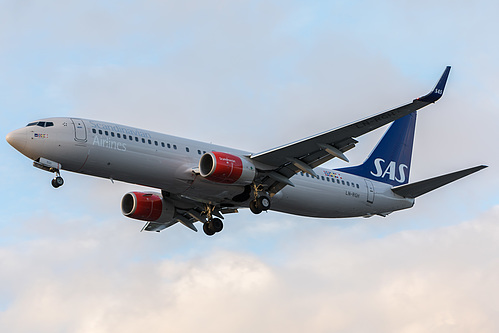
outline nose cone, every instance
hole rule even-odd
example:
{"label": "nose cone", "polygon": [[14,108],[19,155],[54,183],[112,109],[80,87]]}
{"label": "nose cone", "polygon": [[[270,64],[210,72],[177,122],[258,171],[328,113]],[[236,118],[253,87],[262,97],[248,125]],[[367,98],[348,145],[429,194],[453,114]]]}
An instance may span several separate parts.
{"label": "nose cone", "polygon": [[27,135],[26,130],[23,128],[11,132],[7,134],[6,138],[7,142],[17,150],[22,153],[24,149],[25,149],[27,141]]}

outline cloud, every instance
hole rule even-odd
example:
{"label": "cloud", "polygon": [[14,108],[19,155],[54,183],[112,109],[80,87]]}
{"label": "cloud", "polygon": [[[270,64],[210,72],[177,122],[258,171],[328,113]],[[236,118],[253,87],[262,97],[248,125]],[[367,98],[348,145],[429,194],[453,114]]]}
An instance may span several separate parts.
{"label": "cloud", "polygon": [[326,224],[314,225],[305,232],[298,230],[288,233],[289,239],[280,241],[276,248],[257,257],[249,252],[225,249],[216,243],[217,238],[210,238],[211,245],[201,242],[198,251],[185,255],[176,250],[169,257],[151,256],[151,251],[161,251],[160,241],[152,240],[153,245],[143,248],[150,240],[141,239],[138,233],[111,233],[109,225],[90,223],[95,229],[82,226],[85,221],[68,221],[63,233],[55,233],[54,229],[60,230],[60,224],[48,220],[33,240],[1,247],[0,255],[3,266],[0,291],[3,301],[0,317],[0,329],[18,332],[38,331],[105,332],[111,330],[130,332],[141,330],[160,332],[166,329],[181,332],[196,331],[240,332],[285,330],[291,332],[389,331],[414,332],[437,330],[442,332],[497,331],[499,324],[493,312],[499,305],[495,293],[499,270],[497,258],[499,231],[496,221],[499,217],[499,206],[479,218],[447,227],[398,232],[385,237],[373,238],[368,228],[358,225],[354,228],[330,227]]}

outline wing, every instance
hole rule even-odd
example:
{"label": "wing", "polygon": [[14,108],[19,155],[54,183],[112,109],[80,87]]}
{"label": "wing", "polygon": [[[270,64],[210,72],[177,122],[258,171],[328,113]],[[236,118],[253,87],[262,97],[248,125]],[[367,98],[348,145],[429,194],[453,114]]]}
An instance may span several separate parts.
{"label": "wing", "polygon": [[269,166],[263,174],[262,183],[268,187],[268,191],[271,197],[287,185],[294,186],[289,179],[298,172],[302,171],[318,177],[312,169],[336,157],[348,161],[344,153],[353,148],[358,141],[354,139],[381,127],[437,101],[442,96],[451,68],[447,66],[435,87],[430,93],[414,100],[410,103],[375,115],[345,126],[318,134],[295,142],[250,156],[251,160]]}
{"label": "wing", "polygon": [[172,219],[167,221],[150,221],[145,224],[141,231],[154,231],[159,232],[179,222],[188,228],[196,232],[199,230],[193,224],[197,222],[205,223],[212,217],[217,217],[223,220],[224,218],[223,214],[238,213],[237,208],[229,207],[223,203],[208,203],[197,199],[184,196],[171,195],[163,191],[162,194],[163,198],[168,197],[173,203],[175,207],[175,213]]}

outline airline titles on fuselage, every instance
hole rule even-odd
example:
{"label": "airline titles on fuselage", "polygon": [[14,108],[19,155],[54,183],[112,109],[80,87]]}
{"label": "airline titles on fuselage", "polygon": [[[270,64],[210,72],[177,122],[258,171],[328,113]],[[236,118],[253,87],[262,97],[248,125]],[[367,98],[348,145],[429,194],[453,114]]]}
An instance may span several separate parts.
{"label": "airline titles on fuselage", "polygon": [[[128,128],[117,125],[111,125],[98,122],[94,121],[89,121],[92,129],[99,130],[101,134],[103,130],[104,131],[108,131],[118,133],[125,135],[134,136],[144,138],[151,138],[150,134],[146,132],[141,130]],[[109,137],[108,136],[104,137],[95,136],[92,144],[101,147],[122,151],[126,151],[126,142],[116,141]],[[117,134],[118,138],[121,135]]]}
{"label": "airline titles on fuselage", "polygon": [[105,138],[101,138],[96,135],[93,141],[93,145],[98,145],[96,146],[122,151],[126,151],[126,144],[122,142],[111,140],[107,137]]}
{"label": "airline titles on fuselage", "polygon": [[96,129],[112,131],[118,133],[126,134],[145,138],[151,138],[152,136],[147,132],[136,129],[134,129],[123,127],[118,125],[114,125],[104,124],[99,122],[93,121],[89,121],[92,126],[90,127]]}

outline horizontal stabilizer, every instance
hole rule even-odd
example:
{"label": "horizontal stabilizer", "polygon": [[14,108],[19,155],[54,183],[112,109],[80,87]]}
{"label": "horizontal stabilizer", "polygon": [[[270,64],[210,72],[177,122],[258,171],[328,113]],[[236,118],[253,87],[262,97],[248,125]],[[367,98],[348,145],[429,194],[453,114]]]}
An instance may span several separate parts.
{"label": "horizontal stabilizer", "polygon": [[392,188],[392,191],[398,195],[408,198],[415,198],[462,178],[481,170],[488,166],[482,165],[467,169],[432,178],[414,183],[404,185],[395,187]]}

